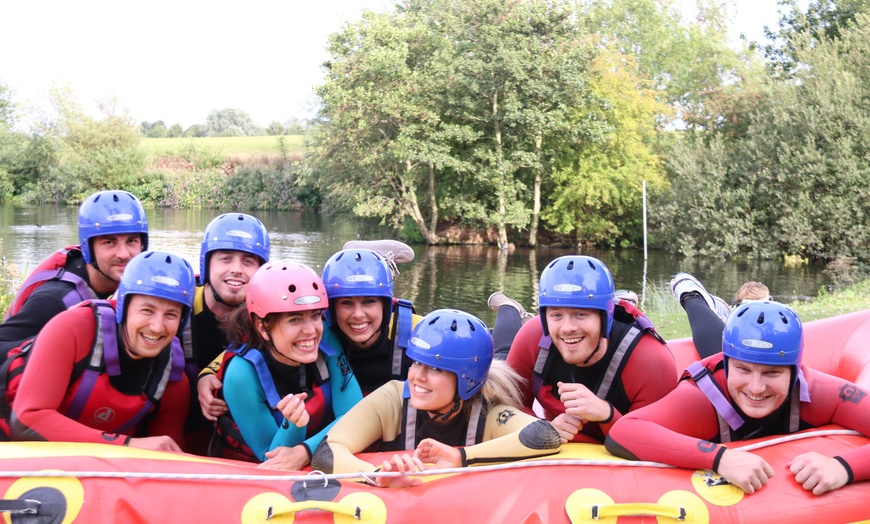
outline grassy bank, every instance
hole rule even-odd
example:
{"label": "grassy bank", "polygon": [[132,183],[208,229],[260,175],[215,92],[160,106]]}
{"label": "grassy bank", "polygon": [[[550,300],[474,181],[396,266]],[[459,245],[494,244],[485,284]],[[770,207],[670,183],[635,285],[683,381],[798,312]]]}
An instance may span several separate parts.
{"label": "grassy bank", "polygon": [[[865,309],[870,309],[870,281],[864,281],[853,286],[839,290],[833,293],[823,293],[809,301],[797,301],[788,303],[798,314],[804,322],[843,314]],[[657,331],[667,340],[692,336],[685,312],[671,293],[669,288],[666,284],[648,287],[643,308],[656,327]]]}
{"label": "grassy bank", "polygon": [[[177,156],[179,152],[191,149],[227,156],[240,157],[262,155],[281,155],[279,136],[258,136],[246,137],[209,137],[193,138],[189,137],[175,138],[146,138],[142,140],[142,147],[150,159],[158,157]],[[288,154],[301,153],[303,149],[303,135],[291,135],[282,137]]]}

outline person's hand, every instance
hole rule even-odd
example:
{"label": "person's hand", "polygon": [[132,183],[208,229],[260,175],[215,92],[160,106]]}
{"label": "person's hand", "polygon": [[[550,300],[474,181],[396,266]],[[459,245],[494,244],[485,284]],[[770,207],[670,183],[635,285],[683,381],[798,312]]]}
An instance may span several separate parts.
{"label": "person's hand", "polygon": [[[407,453],[400,454],[396,454],[391,458],[384,461],[381,465],[381,471],[388,472],[393,471],[410,474],[426,470],[421,460]],[[381,487],[400,488],[422,485],[422,479],[403,475],[404,476],[386,477],[378,477],[377,479]]]}
{"label": "person's hand", "polygon": [[586,420],[564,413],[559,415],[553,420],[549,422],[557,431],[563,444],[573,441],[575,435],[581,431]]}
{"label": "person's hand", "polygon": [[414,456],[422,462],[434,464],[436,468],[440,469],[447,468],[456,468],[462,466],[461,454],[460,450],[430,438],[426,438],[420,442],[414,452]]}
{"label": "person's hand", "polygon": [[301,445],[292,447],[280,446],[265,453],[267,459],[256,467],[260,468],[267,469],[298,471],[309,464],[309,457],[305,447]]}
{"label": "person's hand", "polygon": [[207,374],[199,378],[197,382],[197,388],[198,398],[203,415],[207,420],[214,421],[220,416],[225,415],[228,411],[228,406],[224,400],[217,398],[217,392],[222,386],[222,384],[215,374]]}
{"label": "person's hand", "polygon": [[774,474],[773,468],[762,458],[749,452],[737,450],[726,450],[721,456],[717,473],[724,477],[732,484],[740,488],[749,495],[763,487]]}
{"label": "person's hand", "polygon": [[816,495],[820,495],[826,492],[840,488],[848,482],[848,472],[840,462],[833,458],[825,456],[815,452],[809,452],[797,456],[787,464],[791,473],[795,475],[795,480],[806,490],[811,491]]}
{"label": "person's hand", "polygon": [[283,413],[285,418],[299,428],[305,427],[309,421],[309,415],[305,408],[304,400],[307,398],[307,393],[301,393],[297,394],[289,394],[279,401],[276,408]]}
{"label": "person's hand", "polygon": [[128,447],[142,449],[165,451],[169,451],[182,452],[181,448],[171,437],[163,435],[164,436],[158,436],[135,438],[131,438],[127,445]]}
{"label": "person's hand", "polygon": [[576,417],[581,418],[585,421],[600,421],[605,420],[611,416],[611,407],[608,402],[599,398],[585,386],[581,384],[558,382],[557,384],[559,396],[561,401],[565,407],[565,412]]}

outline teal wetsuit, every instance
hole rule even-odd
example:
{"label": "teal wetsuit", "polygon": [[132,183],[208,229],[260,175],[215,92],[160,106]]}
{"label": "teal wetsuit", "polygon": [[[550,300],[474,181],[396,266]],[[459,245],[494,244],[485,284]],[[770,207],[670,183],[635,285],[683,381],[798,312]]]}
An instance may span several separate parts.
{"label": "teal wetsuit", "polygon": [[[279,446],[293,447],[301,443],[308,448],[309,454],[315,449],[336,420],[362,399],[360,388],[342,350],[331,349],[341,347],[326,329],[320,345],[320,354],[329,376],[323,381],[323,373],[318,372],[317,363],[300,366],[285,366],[267,357],[270,384],[264,384],[254,365],[245,358],[235,357],[230,360],[225,371],[223,393],[233,418],[247,445],[261,461],[266,459],[265,453]],[[279,415],[268,398],[267,391],[272,390],[281,398],[291,393],[301,393],[304,387],[308,392],[306,405],[310,418],[309,425],[299,428]]]}

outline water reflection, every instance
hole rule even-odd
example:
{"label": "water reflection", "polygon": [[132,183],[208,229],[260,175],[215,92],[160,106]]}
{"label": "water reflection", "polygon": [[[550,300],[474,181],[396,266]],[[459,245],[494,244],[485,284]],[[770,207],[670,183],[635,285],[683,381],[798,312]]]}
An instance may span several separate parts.
{"label": "water reflection", "polygon": [[[491,324],[496,316],[486,308],[486,300],[493,291],[500,290],[522,302],[530,311],[534,311],[538,277],[544,266],[555,258],[573,252],[565,249],[542,248],[535,250],[519,248],[508,255],[491,246],[413,246],[417,256],[413,262],[401,265],[396,281],[397,295],[414,301],[418,312],[424,313],[437,308],[452,307],[463,309],[479,316]],[[602,259],[612,271],[618,287],[632,289],[642,295],[645,282],[665,283],[678,271],[691,272],[703,281],[710,291],[727,299],[747,280],[756,280],[766,283],[776,296],[784,298],[814,296],[829,283],[818,265],[785,268],[775,261],[736,262],[731,260],[700,258],[685,259],[661,252],[650,252],[650,259],[644,264],[642,251],[633,250],[605,250],[586,253]],[[31,268],[61,246],[78,243],[76,224],[77,206],[20,206],[0,205],[0,236],[3,256],[23,269]],[[312,213],[292,212],[254,212],[266,224],[270,234],[273,258],[291,258],[307,264],[320,271],[325,261],[348,240],[359,238],[378,238],[378,233],[362,229],[357,222]],[[218,213],[213,210],[148,209],[151,248],[179,253],[199,269],[199,246],[205,227]]]}

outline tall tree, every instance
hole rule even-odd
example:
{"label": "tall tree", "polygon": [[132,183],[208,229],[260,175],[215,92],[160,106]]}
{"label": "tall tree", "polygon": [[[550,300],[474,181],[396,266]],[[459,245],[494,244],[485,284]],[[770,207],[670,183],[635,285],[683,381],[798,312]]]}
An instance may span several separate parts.
{"label": "tall tree", "polygon": [[[440,242],[436,230],[438,208],[435,193],[435,171],[443,164],[456,164],[444,149],[440,119],[427,98],[427,91],[438,87],[428,75],[426,63],[433,49],[425,29],[412,18],[393,13],[368,13],[358,23],[349,25],[331,38],[328,47],[331,57],[326,66],[326,82],[315,90],[323,103],[310,133],[310,162],[319,184],[331,204],[351,208],[359,216],[387,217],[395,225],[401,224],[403,217],[410,216],[428,243]],[[428,220],[423,211],[417,194],[427,194]]]}
{"label": "tall tree", "polygon": [[206,136],[253,136],[264,135],[265,131],[255,125],[249,115],[245,112],[241,110],[232,108],[225,108],[220,110],[213,110],[208,114],[206,124]]}
{"label": "tall tree", "polygon": [[[870,14],[870,0],[811,0],[807,3],[796,0],[778,0],[780,11],[779,27],[775,29],[765,27],[765,36],[772,42],[762,47],[763,52],[770,62],[772,71],[776,74],[790,76],[799,64],[797,55],[798,49],[794,38],[803,33],[813,40],[818,41],[825,39],[838,39],[844,30],[855,23],[857,14]],[[806,5],[806,11],[802,9],[801,4]]]}

